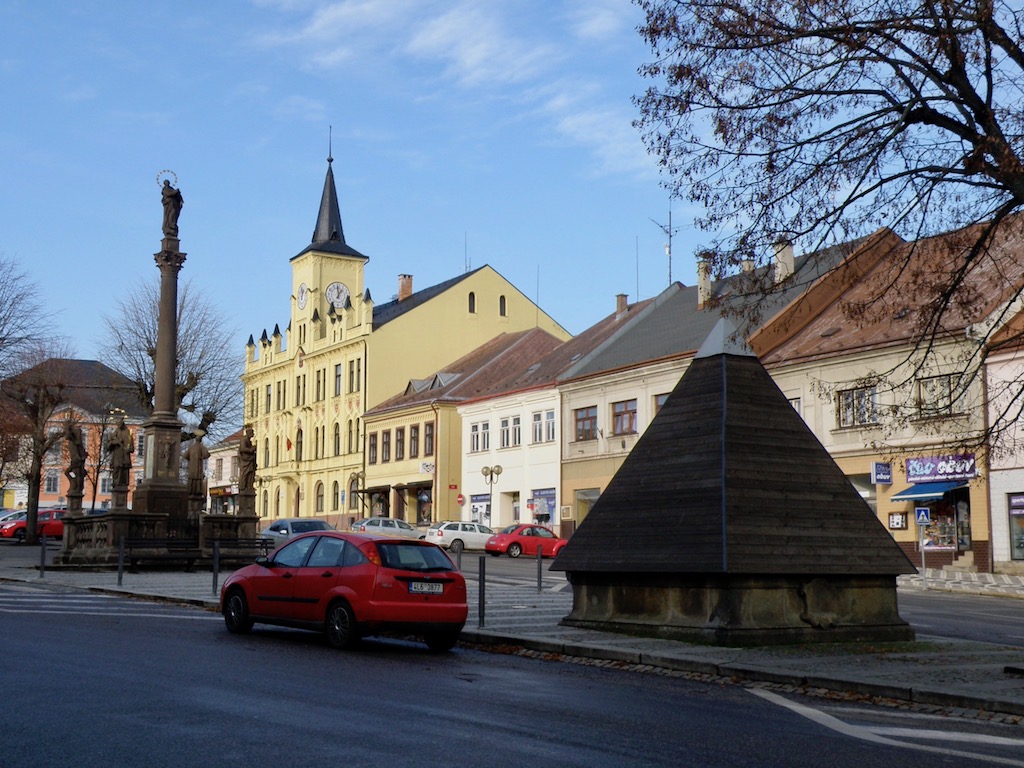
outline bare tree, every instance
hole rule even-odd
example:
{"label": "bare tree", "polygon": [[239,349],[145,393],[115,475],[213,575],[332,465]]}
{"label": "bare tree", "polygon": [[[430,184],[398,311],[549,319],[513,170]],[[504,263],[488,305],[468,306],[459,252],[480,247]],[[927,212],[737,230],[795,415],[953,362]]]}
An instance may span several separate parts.
{"label": "bare tree", "polygon": [[58,340],[52,340],[44,344],[23,348],[18,372],[0,382],[0,391],[5,407],[12,411],[26,430],[23,439],[28,452],[23,458],[23,477],[27,484],[26,542],[32,544],[37,542],[38,505],[43,463],[48,452],[63,441],[63,432],[51,430],[48,426],[57,408],[65,402],[66,391],[73,383],[67,362],[70,357],[68,343]]}
{"label": "bare tree", "polygon": [[[636,101],[641,115],[636,123],[666,172],[669,190],[699,205],[698,225],[713,235],[706,254],[716,275],[730,274],[745,260],[766,263],[776,243],[798,241],[805,252],[886,229],[914,243],[929,235],[956,230],[956,234],[930,243],[946,250],[933,256],[918,298],[923,310],[915,327],[915,370],[920,370],[937,340],[955,326],[947,320],[977,298],[978,271],[1000,272],[986,256],[1003,229],[1015,230],[1024,195],[1024,52],[1021,46],[1024,9],[1002,0],[637,0],[647,17],[640,31],[655,55],[640,71],[654,82]],[[896,285],[899,272],[913,263],[914,248],[893,249],[891,277],[878,285]],[[848,308],[851,321],[863,321],[880,295]],[[983,344],[962,380],[965,389],[985,359]],[[1018,281],[1003,306],[1016,310],[1022,283]],[[772,281],[753,282],[750,293],[767,293]],[[984,333],[996,334],[1001,324],[989,324]]]}
{"label": "bare tree", "polygon": [[10,375],[18,363],[21,352],[35,344],[43,335],[40,328],[39,291],[37,287],[18,266],[14,260],[0,253],[0,377]]}
{"label": "bare tree", "polygon": [[[243,404],[241,378],[243,356],[234,354],[235,334],[226,319],[204,294],[189,281],[180,287],[178,299],[178,330],[176,364],[176,400],[186,431],[207,431],[215,439],[237,430]],[[155,362],[158,323],[159,285],[157,281],[142,281],[118,301],[116,313],[103,316],[108,333],[100,353],[105,363],[136,383],[140,403],[151,412],[154,406]]]}

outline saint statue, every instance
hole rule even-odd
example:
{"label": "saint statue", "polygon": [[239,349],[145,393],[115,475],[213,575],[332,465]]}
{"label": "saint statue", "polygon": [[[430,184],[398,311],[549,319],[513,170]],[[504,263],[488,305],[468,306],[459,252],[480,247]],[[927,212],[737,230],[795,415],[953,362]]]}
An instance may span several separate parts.
{"label": "saint statue", "polygon": [[253,491],[255,487],[257,449],[253,442],[253,427],[247,425],[239,445],[239,472],[238,489],[240,493],[247,491]]}
{"label": "saint statue", "polygon": [[170,181],[166,179],[163,181],[162,196],[162,200],[164,212],[163,219],[163,233],[165,237],[172,237],[176,238],[178,235],[178,220],[183,204],[183,198],[179,190],[171,186]]}
{"label": "saint statue", "polygon": [[65,428],[65,438],[68,447],[69,465],[65,471],[65,475],[69,481],[69,488],[68,495],[82,495],[84,490],[87,454],[81,429],[78,425],[68,422]]}

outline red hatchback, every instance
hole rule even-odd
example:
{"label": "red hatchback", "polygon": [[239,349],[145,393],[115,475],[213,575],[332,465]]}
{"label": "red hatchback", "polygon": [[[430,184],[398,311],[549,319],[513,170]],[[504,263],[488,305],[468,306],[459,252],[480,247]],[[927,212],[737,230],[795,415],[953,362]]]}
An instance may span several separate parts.
{"label": "red hatchback", "polygon": [[447,651],[456,644],[468,614],[465,578],[441,548],[423,541],[336,531],[318,531],[297,536],[271,554],[233,573],[222,585],[220,604],[227,628],[232,633],[247,633],[255,622],[323,631],[331,645],[339,648],[351,646],[362,636],[391,632],[422,635],[430,650]]}
{"label": "red hatchback", "polygon": [[[37,534],[40,538],[45,535],[49,538],[63,538],[64,524],[62,518],[66,511],[64,508],[59,509],[39,509],[37,515]],[[19,543],[25,542],[26,537],[27,519],[22,517],[0,525],[0,537],[15,539]]]}
{"label": "red hatchback", "polygon": [[486,541],[485,550],[495,557],[506,552],[509,557],[516,558],[524,553],[528,556],[536,556],[539,546],[543,557],[555,557],[567,543],[566,539],[559,538],[549,529],[543,526],[527,524],[513,524],[503,529]]}

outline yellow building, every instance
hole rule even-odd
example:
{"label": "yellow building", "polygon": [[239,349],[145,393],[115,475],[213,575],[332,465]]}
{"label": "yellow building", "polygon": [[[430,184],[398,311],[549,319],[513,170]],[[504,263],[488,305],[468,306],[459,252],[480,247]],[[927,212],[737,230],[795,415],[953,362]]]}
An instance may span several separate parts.
{"label": "yellow building", "polygon": [[[563,340],[570,335],[515,287],[488,265],[417,292],[411,274],[399,274],[397,299],[375,306],[364,278],[368,257],[346,244],[330,158],[312,243],[291,259],[292,275],[288,324],[283,334],[276,325],[272,334],[247,342],[244,378],[246,422],[252,423],[257,450],[257,513],[262,517],[318,516],[339,523],[354,512],[363,512],[352,493],[364,488],[366,465],[363,414],[379,402],[404,390],[410,379],[423,378],[496,336],[538,327]],[[419,452],[426,461],[428,445],[434,450],[436,423],[427,419],[418,427]]]}

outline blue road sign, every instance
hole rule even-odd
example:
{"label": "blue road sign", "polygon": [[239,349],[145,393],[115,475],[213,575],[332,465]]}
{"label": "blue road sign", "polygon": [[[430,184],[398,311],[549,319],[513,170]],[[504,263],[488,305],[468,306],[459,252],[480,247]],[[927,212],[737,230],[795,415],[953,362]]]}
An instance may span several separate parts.
{"label": "blue road sign", "polygon": [[915,516],[917,525],[928,525],[931,523],[930,516],[930,508],[926,507],[917,507],[915,510]]}

